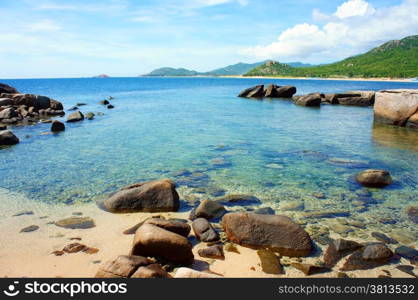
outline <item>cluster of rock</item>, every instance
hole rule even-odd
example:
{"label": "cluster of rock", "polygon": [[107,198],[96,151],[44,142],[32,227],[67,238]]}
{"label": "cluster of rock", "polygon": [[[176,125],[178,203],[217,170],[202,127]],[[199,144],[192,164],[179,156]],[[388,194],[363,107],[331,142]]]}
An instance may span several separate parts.
{"label": "cluster of rock", "polygon": [[418,90],[389,90],[381,91],[376,93],[376,99],[374,107],[374,120],[379,123],[381,123],[418,129]]}
{"label": "cluster of rock", "polygon": [[293,100],[295,104],[303,106],[319,106],[322,104],[336,104],[352,106],[373,106],[375,101],[375,92],[371,91],[348,91],[350,92],[340,93],[325,94],[321,93],[313,93],[305,95],[297,96],[293,96]]}
{"label": "cluster of rock", "polygon": [[279,86],[272,84],[271,84],[266,87],[263,86],[265,85],[259,85],[245,89],[237,96],[239,97],[254,98],[291,98],[296,92],[296,87],[292,86]]}

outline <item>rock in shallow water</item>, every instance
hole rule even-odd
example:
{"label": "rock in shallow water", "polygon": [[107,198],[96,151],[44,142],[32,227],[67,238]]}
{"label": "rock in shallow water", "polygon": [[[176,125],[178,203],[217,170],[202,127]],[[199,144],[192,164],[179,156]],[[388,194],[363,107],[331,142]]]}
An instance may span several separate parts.
{"label": "rock in shallow water", "polygon": [[140,212],[161,212],[178,211],[180,204],[179,197],[175,188],[175,183],[169,179],[163,179],[163,180],[144,182],[130,185],[121,189],[104,201],[104,207],[111,212],[117,213]]}
{"label": "rock in shallow water", "polygon": [[350,255],[344,263],[340,270],[343,271],[363,270],[372,269],[384,265],[389,262],[393,255],[392,251],[383,244],[370,244],[363,248],[358,250]]}
{"label": "rock in shallow water", "polygon": [[193,220],[197,218],[204,218],[210,220],[212,219],[221,217],[225,212],[225,208],[218,202],[210,200],[205,200],[198,204],[200,205],[191,211],[189,219]]}
{"label": "rock in shallow water", "polygon": [[151,224],[144,224],[136,231],[133,243],[131,254],[134,255],[156,257],[160,257],[168,260],[169,261],[186,264],[192,264],[194,257],[192,251],[192,246],[187,238],[172,232],[166,230]]}
{"label": "rock in shallow water", "polygon": [[387,244],[398,244],[398,241],[395,240],[382,233],[378,232],[372,232],[372,237],[376,238],[378,241],[383,242]]}
{"label": "rock in shallow water", "polygon": [[418,224],[418,206],[411,206],[406,209],[406,212],[409,218],[413,223]]}
{"label": "rock in shallow water", "polygon": [[381,188],[391,184],[392,183],[392,179],[389,173],[390,172],[388,172],[384,170],[370,169],[362,172],[357,175],[356,178],[357,182],[358,182],[364,186],[371,187]]}
{"label": "rock in shallow water", "polygon": [[52,132],[56,132],[65,131],[65,127],[64,123],[61,122],[57,120],[56,120],[52,122],[51,126],[51,130]]}
{"label": "rock in shallow water", "polygon": [[19,139],[10,131],[9,130],[5,130],[0,132],[0,146],[3,145],[14,145],[18,143],[19,143]]}
{"label": "rock in shallow water", "polygon": [[324,261],[325,265],[329,267],[333,267],[336,264],[344,257],[356,250],[362,247],[362,245],[354,241],[346,240],[342,239],[338,239],[331,242],[328,247],[325,251],[324,256]]}
{"label": "rock in shallow water", "polygon": [[418,250],[415,249],[410,247],[404,246],[400,246],[395,249],[395,254],[396,254],[404,258],[409,259],[413,261],[418,262]]}
{"label": "rock in shallow water", "polygon": [[229,240],[240,245],[256,248],[269,248],[280,253],[281,255],[290,256],[305,256],[309,255],[312,249],[312,243],[309,234],[300,226],[287,217],[282,215],[263,215],[251,213],[240,213],[229,213],[224,216],[222,220],[222,225]]}
{"label": "rock in shallow water", "polygon": [[40,227],[36,225],[31,225],[29,226],[28,226],[20,230],[21,233],[26,233],[35,231],[39,229]]}
{"label": "rock in shallow water", "polygon": [[216,201],[224,205],[228,206],[249,205],[254,205],[261,204],[261,200],[256,197],[251,195],[241,194],[233,194],[217,198]]}
{"label": "rock in shallow water", "polygon": [[73,113],[68,116],[67,121],[67,122],[71,123],[72,122],[76,122],[84,120],[84,115],[79,111],[77,111]]}

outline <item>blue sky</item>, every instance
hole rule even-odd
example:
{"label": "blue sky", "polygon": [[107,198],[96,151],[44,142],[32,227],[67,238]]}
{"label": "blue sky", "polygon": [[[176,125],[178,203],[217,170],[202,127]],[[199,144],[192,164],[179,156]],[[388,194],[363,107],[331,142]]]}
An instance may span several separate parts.
{"label": "blue sky", "polygon": [[182,67],[204,71],[239,62],[254,62],[266,59],[273,59],[284,62],[295,61],[314,63],[327,63],[360,53],[391,39],[398,39],[408,35],[418,34],[418,0],[232,0],[103,0],[99,1],[77,0],[0,0],[0,34],[2,41],[0,56],[2,63],[0,78],[69,77],[82,77],[104,73],[114,76],[135,76],[163,66]]}

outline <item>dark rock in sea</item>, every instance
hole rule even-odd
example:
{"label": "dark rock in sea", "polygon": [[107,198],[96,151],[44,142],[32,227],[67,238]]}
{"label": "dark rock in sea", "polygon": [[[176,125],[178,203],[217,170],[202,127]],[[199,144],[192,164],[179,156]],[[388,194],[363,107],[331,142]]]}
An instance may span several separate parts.
{"label": "dark rock in sea", "polygon": [[331,267],[335,266],[341,259],[356,250],[364,246],[354,241],[346,240],[342,239],[338,239],[331,242],[325,251],[324,256],[324,262],[326,266]]}
{"label": "dark rock in sea", "polygon": [[100,268],[97,272],[95,276],[97,278],[128,278],[132,276],[138,268],[142,266],[147,266],[153,262],[145,257],[140,256],[136,256],[120,255],[114,259],[107,262],[102,266]]}
{"label": "dark rock in sea", "polygon": [[7,126],[5,125],[1,125],[0,123],[0,131],[7,130]]}
{"label": "dark rock in sea", "polygon": [[69,108],[68,111],[75,111],[79,109],[77,106],[73,106]]}
{"label": "dark rock in sea", "polygon": [[393,255],[392,251],[383,244],[370,244],[365,247],[356,251],[347,258],[340,270],[343,271],[363,270],[372,269],[384,265],[389,262]]}
{"label": "dark rock in sea", "polygon": [[190,214],[190,220],[193,220],[197,218],[204,218],[208,220],[209,220],[221,217],[226,211],[223,205],[218,202],[210,200],[203,200],[199,205],[199,206],[192,210]]}
{"label": "dark rock in sea", "polygon": [[113,109],[114,107],[114,105],[110,104],[108,105],[107,106],[108,109]]}
{"label": "dark rock in sea", "polygon": [[149,264],[151,265],[143,266],[139,267],[135,273],[130,277],[132,278],[171,278],[171,275],[164,270],[161,266],[160,264]]}
{"label": "dark rock in sea", "polygon": [[56,132],[65,131],[65,124],[57,120],[54,120],[51,125],[51,130],[52,132]]}
{"label": "dark rock in sea", "polygon": [[20,230],[21,233],[26,233],[35,231],[39,229],[40,227],[36,225],[31,225],[29,226],[28,226]]}
{"label": "dark rock in sea", "polygon": [[264,97],[271,98],[291,98],[296,92],[296,87],[292,86],[278,86],[273,84],[269,84],[264,91]]}
{"label": "dark rock in sea", "polygon": [[15,94],[19,93],[14,87],[4,84],[0,83],[0,94],[2,93]]}
{"label": "dark rock in sea", "polygon": [[111,212],[117,213],[140,212],[161,212],[178,211],[180,204],[179,197],[175,188],[175,183],[169,179],[163,179],[163,180],[144,182],[134,184],[124,187],[104,201],[104,207]]}
{"label": "dark rock in sea", "polygon": [[331,270],[329,267],[325,266],[313,265],[309,264],[297,263],[291,263],[291,266],[301,271],[307,276],[321,273],[330,272]]}
{"label": "dark rock in sea", "polygon": [[396,224],[397,222],[397,220],[390,218],[380,218],[379,221],[380,223],[385,224]]}
{"label": "dark rock in sea", "polygon": [[224,260],[225,258],[222,245],[214,245],[206,248],[200,249],[198,251],[199,256],[207,258]]}
{"label": "dark rock in sea", "polygon": [[284,274],[284,270],[280,262],[280,260],[278,256],[272,251],[267,249],[259,249],[258,251],[257,249],[257,254],[260,260],[261,266],[263,272],[269,274]]}
{"label": "dark rock in sea", "polygon": [[95,224],[93,219],[89,217],[69,217],[71,218],[66,218],[53,223],[57,226],[69,229],[87,229],[95,227]]}
{"label": "dark rock in sea", "polygon": [[368,169],[358,174],[356,177],[357,182],[358,182],[364,186],[371,187],[381,188],[391,184],[392,183],[392,179],[389,173],[390,172],[388,172],[384,170]]}
{"label": "dark rock in sea", "polygon": [[256,197],[251,195],[239,194],[233,194],[221,197],[220,197],[214,200],[226,206],[238,206],[253,205],[257,205],[261,204],[261,200]]}
{"label": "dark rock in sea", "polygon": [[0,146],[5,145],[14,145],[18,143],[19,143],[19,139],[10,131],[9,130],[5,130],[0,132]]}
{"label": "dark rock in sea", "polygon": [[321,94],[317,93],[313,93],[307,95],[294,97],[294,102],[296,105],[312,107],[319,107],[321,103]]}
{"label": "dark rock in sea", "polygon": [[12,216],[14,217],[26,215],[32,215],[34,214],[33,211],[22,211],[17,213],[13,215]]}
{"label": "dark rock in sea", "polygon": [[191,226],[186,223],[174,220],[167,220],[160,218],[150,218],[146,220],[145,219],[144,224],[151,224],[169,231],[180,235],[186,237],[188,236],[191,230]]}
{"label": "dark rock in sea", "polygon": [[409,218],[413,223],[418,224],[418,206],[411,206],[406,209],[406,212]]}
{"label": "dark rock in sea", "polygon": [[395,240],[389,237],[383,233],[379,232],[372,232],[371,236],[375,238],[379,241],[388,244],[398,244],[398,241]]}
{"label": "dark rock in sea", "polygon": [[238,97],[257,98],[262,98],[264,95],[264,85],[259,85],[243,90],[238,96]]}
{"label": "dark rock in sea", "polygon": [[396,254],[402,257],[410,260],[416,262],[418,262],[418,250],[415,249],[410,247],[404,246],[400,246],[395,249],[395,254]]}
{"label": "dark rock in sea", "polygon": [[84,106],[88,104],[85,103],[76,103],[76,106]]}
{"label": "dark rock in sea", "polygon": [[68,116],[67,121],[68,122],[76,122],[84,120],[84,115],[79,111],[77,111],[73,113]]}
{"label": "dark rock in sea", "polygon": [[169,261],[184,264],[192,264],[194,257],[192,251],[192,246],[187,238],[154,225],[150,224],[144,224],[136,231],[131,254],[134,255],[140,255],[148,257],[160,257],[168,260]]}
{"label": "dark rock in sea", "polygon": [[88,112],[85,116],[85,118],[89,120],[93,120],[95,116],[96,115],[92,112]]}
{"label": "dark rock in sea", "polygon": [[418,277],[414,272],[414,267],[409,265],[398,265],[397,267],[396,265],[396,269],[397,269],[405,273],[414,277],[418,278]]}
{"label": "dark rock in sea", "polygon": [[193,221],[192,226],[194,232],[196,237],[199,241],[206,242],[212,242],[217,241],[219,240],[219,236],[212,226],[206,219],[202,218],[198,218]]}
{"label": "dark rock in sea", "polygon": [[288,217],[281,215],[263,215],[251,213],[246,213],[239,212],[225,214],[222,220],[222,225],[228,239],[232,242],[245,246],[253,248],[268,248],[278,252],[282,255],[289,256],[306,256],[310,254],[312,249],[312,243],[309,234],[299,225],[295,223]]}
{"label": "dark rock in sea", "polygon": [[111,103],[107,100],[101,100],[99,103],[103,105],[108,105]]}
{"label": "dark rock in sea", "polygon": [[271,215],[275,215],[275,210],[270,207],[265,207],[261,208],[256,208],[258,209],[254,210],[254,213],[259,214]]}

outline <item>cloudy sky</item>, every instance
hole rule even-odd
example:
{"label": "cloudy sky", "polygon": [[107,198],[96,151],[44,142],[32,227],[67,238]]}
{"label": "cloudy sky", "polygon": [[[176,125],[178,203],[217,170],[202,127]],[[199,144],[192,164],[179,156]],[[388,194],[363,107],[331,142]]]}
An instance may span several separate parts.
{"label": "cloudy sky", "polygon": [[83,77],[104,73],[114,76],[135,76],[163,66],[182,67],[204,71],[239,62],[254,62],[266,59],[274,59],[282,62],[297,61],[312,63],[328,63],[363,52],[388,40],[401,38],[418,33],[418,0],[211,0],[12,0],[0,0],[0,35],[1,39],[0,54],[0,78],[71,77]]}

